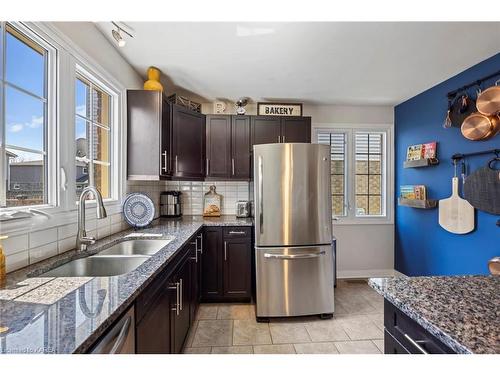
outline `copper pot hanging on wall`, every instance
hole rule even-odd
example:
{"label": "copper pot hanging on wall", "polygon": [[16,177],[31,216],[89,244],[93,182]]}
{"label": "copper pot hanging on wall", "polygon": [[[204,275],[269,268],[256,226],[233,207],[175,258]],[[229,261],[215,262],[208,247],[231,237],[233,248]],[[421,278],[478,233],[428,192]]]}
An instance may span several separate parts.
{"label": "copper pot hanging on wall", "polygon": [[480,113],[484,115],[491,116],[497,115],[500,111],[500,85],[499,87],[500,80],[497,80],[494,86],[488,88],[479,94],[477,98],[476,105],[477,109]]}
{"label": "copper pot hanging on wall", "polygon": [[497,134],[500,129],[500,117],[497,115],[492,116],[488,116],[478,112],[476,112],[468,116],[463,122],[461,126],[461,131],[464,137],[470,140],[474,141],[485,140],[489,139]]}

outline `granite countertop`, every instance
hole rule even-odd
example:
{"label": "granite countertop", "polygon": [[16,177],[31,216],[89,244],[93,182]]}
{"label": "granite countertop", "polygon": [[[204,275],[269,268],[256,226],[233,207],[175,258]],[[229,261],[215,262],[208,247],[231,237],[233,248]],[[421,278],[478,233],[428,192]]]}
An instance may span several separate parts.
{"label": "granite countertop", "polygon": [[[73,250],[32,265],[7,275],[7,285],[0,289],[0,353],[81,353],[86,351],[94,342],[133,302],[139,294],[169,262],[196,232],[204,226],[252,226],[254,221],[250,218],[239,219],[233,216],[223,216],[219,218],[204,218],[200,216],[187,216],[174,220],[159,220],[151,227],[139,230],[131,229],[117,233],[98,241],[83,254]],[[130,273],[111,277],[37,277],[48,270],[72,260],[94,254],[122,240],[128,235],[146,238],[148,234],[162,234],[158,238],[175,237],[172,241]]]}
{"label": "granite countertop", "polygon": [[407,315],[418,323],[455,352],[465,354],[469,353],[484,354],[500,353],[500,276],[444,276],[442,277],[411,277],[377,278],[370,279],[369,285]]}

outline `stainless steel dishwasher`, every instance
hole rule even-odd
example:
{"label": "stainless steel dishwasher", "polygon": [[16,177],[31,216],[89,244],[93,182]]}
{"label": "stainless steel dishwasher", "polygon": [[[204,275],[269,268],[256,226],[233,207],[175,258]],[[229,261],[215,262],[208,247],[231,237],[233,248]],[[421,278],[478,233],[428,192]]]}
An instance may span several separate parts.
{"label": "stainless steel dishwasher", "polygon": [[119,321],[115,323],[109,331],[102,337],[94,348],[89,352],[92,354],[135,354],[135,330],[134,307],[132,306]]}

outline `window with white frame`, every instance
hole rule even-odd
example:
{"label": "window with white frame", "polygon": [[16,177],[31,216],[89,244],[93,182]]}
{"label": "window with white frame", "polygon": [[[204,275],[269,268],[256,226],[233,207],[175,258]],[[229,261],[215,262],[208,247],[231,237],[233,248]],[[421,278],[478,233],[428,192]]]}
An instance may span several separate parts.
{"label": "window with white frame", "polygon": [[[27,224],[23,219],[6,222],[13,218],[13,213],[35,207],[57,216],[56,221],[72,214],[77,205],[76,200],[85,186],[92,184],[100,190],[107,206],[119,204],[118,198],[121,188],[123,149],[119,141],[123,86],[88,57],[67,43],[63,35],[49,24],[26,22],[0,22],[0,213],[3,231],[17,230]],[[31,220],[29,214],[25,220]]]}
{"label": "window with white frame", "polygon": [[97,187],[103,198],[112,198],[111,158],[112,140],[111,133],[114,119],[112,107],[113,103],[113,98],[112,94],[92,80],[92,78],[78,73],[75,83],[75,136],[76,180],[76,198],[78,199],[83,189],[90,184]]}
{"label": "window with white frame", "polygon": [[0,170],[2,185],[0,197],[0,208],[7,208],[50,204],[54,204],[53,184],[48,177],[53,168],[54,155],[49,152],[49,137],[54,136],[55,119],[51,115],[50,103],[56,99],[49,81],[56,79],[52,72],[55,52],[52,47],[26,28],[3,22],[0,26]]}
{"label": "window with white frame", "polygon": [[389,130],[385,129],[377,130],[365,128],[353,128],[346,129],[336,128],[316,129],[316,139],[318,143],[330,145],[331,161],[332,211],[333,216],[352,220],[375,219],[385,219],[388,215],[387,197],[388,175],[387,171],[388,157],[387,139]]}

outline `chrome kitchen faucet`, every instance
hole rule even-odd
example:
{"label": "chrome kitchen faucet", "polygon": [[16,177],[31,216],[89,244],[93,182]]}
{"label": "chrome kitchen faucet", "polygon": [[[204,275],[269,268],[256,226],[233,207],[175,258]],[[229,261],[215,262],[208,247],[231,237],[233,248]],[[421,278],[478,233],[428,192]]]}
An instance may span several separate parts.
{"label": "chrome kitchen faucet", "polygon": [[77,251],[83,251],[87,249],[87,245],[95,243],[96,239],[93,237],[87,237],[85,226],[85,199],[88,194],[91,193],[94,195],[96,202],[96,211],[97,219],[102,219],[108,217],[103,203],[102,196],[98,189],[93,186],[87,186],[82,192],[79,199],[78,216],[78,229],[76,241],[76,247]]}

